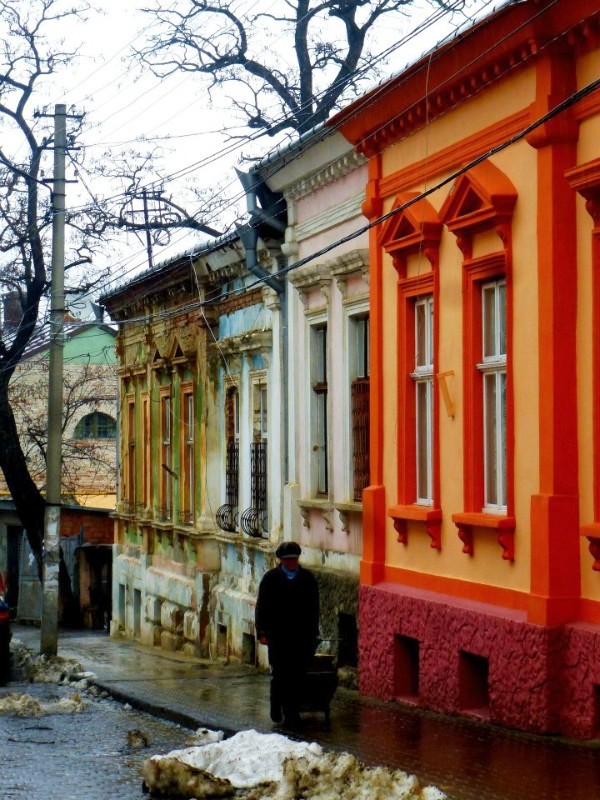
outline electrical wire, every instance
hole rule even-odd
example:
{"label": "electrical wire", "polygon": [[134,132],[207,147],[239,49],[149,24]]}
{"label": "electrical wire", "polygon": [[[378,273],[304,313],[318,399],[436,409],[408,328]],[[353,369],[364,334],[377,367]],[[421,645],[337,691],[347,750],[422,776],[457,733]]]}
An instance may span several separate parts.
{"label": "electrical wire", "polygon": [[[267,174],[262,176],[265,180],[269,178],[269,174],[274,174],[274,171],[275,173],[279,167],[280,169],[279,165],[275,164],[271,173],[266,172],[268,173]],[[285,162],[285,166],[286,165],[301,155],[301,151],[300,153],[293,156],[288,160]],[[478,59],[484,57],[486,50],[484,53],[480,53],[478,57]],[[434,91],[435,91],[436,87],[430,87],[429,90],[430,93]],[[536,13],[533,19],[538,16],[540,10],[536,10]],[[431,59],[427,59],[426,64],[428,67]],[[328,135],[330,131],[327,128],[324,133]],[[452,109],[447,109],[445,113],[447,113],[455,107],[452,107]],[[327,170],[327,164],[324,168],[323,166],[323,171]],[[530,19],[524,24],[530,24],[528,23],[532,20]],[[499,75],[496,79],[499,80],[502,76]],[[522,26],[518,26],[515,30],[516,31]],[[559,0],[554,0],[554,3],[551,5],[553,5]],[[549,42],[544,46],[547,46],[551,43]],[[459,74],[458,70],[455,74]],[[400,138],[404,138],[406,137],[402,137]]]}
{"label": "electrical wire", "polygon": [[[269,278],[281,277],[329,253],[338,247],[355,239],[391,218],[402,213],[411,206],[449,184],[479,164],[523,139],[536,129],[585,97],[600,88],[600,79],[596,79],[570,95],[549,111],[539,117],[514,135],[486,151],[425,190],[420,192],[408,201],[379,216],[359,228],[316,251],[273,273],[269,273]],[[138,323],[146,323],[151,319],[165,319],[196,309],[213,305],[217,302],[221,302],[228,297],[243,294],[265,283],[265,278],[257,278],[242,288],[219,292],[218,297],[206,298],[198,302],[189,302],[179,307],[156,314],[147,314],[126,319],[127,324]]]}

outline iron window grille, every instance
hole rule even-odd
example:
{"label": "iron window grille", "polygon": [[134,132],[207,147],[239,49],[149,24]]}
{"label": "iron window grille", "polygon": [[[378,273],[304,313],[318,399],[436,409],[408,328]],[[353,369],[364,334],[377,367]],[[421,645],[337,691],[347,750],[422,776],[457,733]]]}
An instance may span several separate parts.
{"label": "iron window grille", "polygon": [[239,444],[236,440],[232,440],[227,443],[226,458],[226,503],[219,507],[216,513],[216,521],[218,526],[223,530],[236,533],[238,525],[239,469]]}
{"label": "iron window grille", "polygon": [[241,526],[245,534],[254,538],[262,538],[267,531],[267,441],[251,442],[250,449],[251,483],[251,507],[245,510],[241,517]]}

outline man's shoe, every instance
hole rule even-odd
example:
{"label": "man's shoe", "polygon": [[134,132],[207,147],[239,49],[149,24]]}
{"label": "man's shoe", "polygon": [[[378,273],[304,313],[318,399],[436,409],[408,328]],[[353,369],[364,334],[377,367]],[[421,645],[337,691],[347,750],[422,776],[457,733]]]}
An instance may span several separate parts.
{"label": "man's shoe", "polygon": [[273,701],[271,701],[270,708],[270,717],[273,722],[277,724],[282,722],[282,713],[281,706]]}

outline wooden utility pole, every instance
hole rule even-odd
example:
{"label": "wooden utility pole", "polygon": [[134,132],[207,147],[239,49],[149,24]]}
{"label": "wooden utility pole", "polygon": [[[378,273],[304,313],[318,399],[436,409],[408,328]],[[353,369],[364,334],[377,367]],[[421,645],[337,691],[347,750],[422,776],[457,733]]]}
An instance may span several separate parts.
{"label": "wooden utility pole", "polygon": [[58,621],[61,493],[62,433],[64,323],[65,307],[64,280],[65,222],[65,174],[66,134],[66,105],[57,103],[54,114],[54,164],[52,202],[53,225],[52,230],[52,257],[48,413],[48,438],[46,464],[46,506],[44,532],[43,567],[43,587],[40,650],[41,654],[56,655],[58,647]]}

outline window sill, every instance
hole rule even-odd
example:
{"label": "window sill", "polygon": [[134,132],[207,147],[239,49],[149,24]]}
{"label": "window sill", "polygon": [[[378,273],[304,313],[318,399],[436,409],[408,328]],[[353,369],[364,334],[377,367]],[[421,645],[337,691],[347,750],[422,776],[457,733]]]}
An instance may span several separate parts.
{"label": "window sill", "polygon": [[303,526],[310,529],[310,511],[315,510],[320,512],[322,517],[325,522],[325,526],[328,531],[333,531],[333,522],[332,515],[334,507],[332,503],[329,499],[310,498],[306,498],[297,501],[303,520]]}
{"label": "window sill", "polygon": [[390,507],[387,513],[394,521],[394,527],[398,534],[398,543],[407,544],[408,538],[407,521],[424,522],[427,533],[431,539],[430,547],[434,549],[441,550],[441,532],[442,510],[439,508],[415,504],[409,505],[398,505]]}
{"label": "window sill", "polygon": [[580,535],[588,539],[588,549],[594,560],[592,568],[595,571],[600,571],[600,522],[595,522],[580,526]]}
{"label": "window sill", "polygon": [[458,530],[459,539],[463,542],[463,553],[473,556],[474,546],[473,528],[489,528],[497,531],[497,540],[502,549],[502,559],[514,562],[514,531],[517,523],[513,516],[497,515],[489,513],[465,512],[452,515],[452,520]]}

